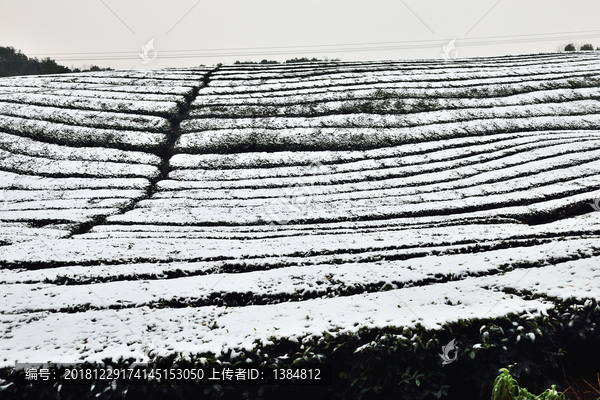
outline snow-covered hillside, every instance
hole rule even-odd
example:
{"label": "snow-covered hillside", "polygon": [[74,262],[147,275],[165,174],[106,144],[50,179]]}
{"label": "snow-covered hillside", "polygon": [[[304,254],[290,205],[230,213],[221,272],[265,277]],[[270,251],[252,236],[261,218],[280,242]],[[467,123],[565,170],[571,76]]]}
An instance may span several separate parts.
{"label": "snow-covered hillside", "polygon": [[0,368],[19,362],[73,362],[134,357],[140,361],[173,354],[235,354],[278,338],[299,338],[374,328],[422,326],[441,330],[447,322],[516,314],[539,314],[570,297],[582,302],[600,297],[600,56],[595,52],[434,61],[340,62],[277,65],[234,65],[206,68],[117,71],[0,79]]}

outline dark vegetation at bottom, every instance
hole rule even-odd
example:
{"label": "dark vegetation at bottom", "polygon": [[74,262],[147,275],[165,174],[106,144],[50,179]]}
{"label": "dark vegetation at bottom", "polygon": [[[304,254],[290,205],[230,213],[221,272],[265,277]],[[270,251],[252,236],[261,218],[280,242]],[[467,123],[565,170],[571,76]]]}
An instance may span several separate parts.
{"label": "dark vegetation at bottom", "polygon": [[[273,367],[301,366],[311,363],[333,363],[333,384],[329,386],[285,386],[263,385],[209,386],[179,385],[171,381],[152,381],[145,385],[127,385],[121,382],[98,381],[89,386],[53,385],[15,385],[17,374],[13,369],[5,368],[0,371],[0,397],[7,400],[18,399],[177,399],[181,398],[208,399],[419,399],[490,399],[493,382],[502,367],[508,368],[519,384],[534,393],[540,393],[555,383],[560,391],[567,390],[564,369],[576,364],[578,371],[597,371],[600,367],[600,331],[596,325],[600,318],[600,308],[596,300],[588,300],[583,304],[568,300],[537,318],[513,314],[500,318],[485,320],[464,320],[447,325],[440,331],[428,331],[421,326],[415,329],[388,328],[384,329],[362,329],[356,333],[346,333],[333,336],[328,334],[319,338],[306,338],[299,343],[285,339],[273,339],[273,345],[262,346],[257,343],[255,350],[232,359],[228,353],[218,360],[234,367],[249,358],[255,363]],[[210,365],[217,361],[212,354],[199,354],[188,360],[176,360],[177,355],[155,360],[155,366],[162,368],[176,366],[180,368],[201,367],[200,357],[205,357]],[[444,345],[454,338],[458,358],[453,363],[443,366],[439,355]],[[107,361],[104,365],[127,366],[132,360]],[[276,358],[281,355],[289,355],[286,359]]]}

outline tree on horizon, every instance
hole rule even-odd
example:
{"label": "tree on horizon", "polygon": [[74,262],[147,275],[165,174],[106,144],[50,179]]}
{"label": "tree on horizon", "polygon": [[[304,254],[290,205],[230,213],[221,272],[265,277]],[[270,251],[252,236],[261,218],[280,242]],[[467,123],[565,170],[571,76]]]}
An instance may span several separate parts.
{"label": "tree on horizon", "polygon": [[103,68],[93,65],[88,69],[83,69],[75,68],[72,70],[68,67],[57,64],[55,60],[47,57],[40,60],[36,57],[30,58],[21,52],[13,47],[4,47],[0,46],[0,77],[31,75],[57,74],[75,72],[96,71],[113,70],[110,68]]}

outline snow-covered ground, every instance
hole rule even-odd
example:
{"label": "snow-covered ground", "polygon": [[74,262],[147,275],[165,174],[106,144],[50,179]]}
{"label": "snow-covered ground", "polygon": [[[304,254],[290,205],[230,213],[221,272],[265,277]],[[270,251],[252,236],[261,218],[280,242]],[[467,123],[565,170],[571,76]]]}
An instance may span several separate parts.
{"label": "snow-covered ground", "polygon": [[570,298],[582,303],[600,297],[600,56],[594,53],[479,58],[457,63],[432,61],[317,63],[282,65],[231,65],[223,67],[104,72],[0,79],[0,368],[27,361],[61,363],[134,357],[139,360],[175,354],[235,354],[282,337],[293,339],[374,328],[422,326],[442,330],[447,322],[501,317],[510,313],[536,316]]}

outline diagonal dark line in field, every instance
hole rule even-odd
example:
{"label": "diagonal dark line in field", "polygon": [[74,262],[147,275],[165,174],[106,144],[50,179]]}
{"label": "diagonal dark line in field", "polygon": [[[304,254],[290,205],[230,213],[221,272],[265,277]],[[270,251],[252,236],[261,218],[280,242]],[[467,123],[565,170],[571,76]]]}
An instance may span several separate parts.
{"label": "diagonal dark line in field", "polygon": [[[90,231],[95,225],[102,224],[110,215],[99,216],[93,217],[82,223],[74,223],[74,227],[71,232],[67,237],[68,238],[80,233]],[[197,87],[190,99],[186,99],[187,101],[185,110],[180,112],[180,118],[183,117],[184,111],[187,111],[187,108],[197,93],[198,88]],[[121,209],[122,213],[134,208],[137,202],[144,199],[137,199],[139,201],[132,200],[128,206]],[[50,92],[63,89],[49,88],[48,89],[34,92],[30,92],[37,94],[39,93]],[[114,87],[114,83],[113,85],[102,85],[91,88],[91,90]],[[130,81],[129,84],[132,85],[141,80],[145,79],[145,76],[141,76]],[[168,165],[168,159],[163,159],[163,166]],[[90,115],[99,115],[104,111],[98,111]],[[174,124],[178,127],[179,119],[171,123]],[[39,176],[46,176],[43,174],[35,174]],[[173,136],[172,131],[169,137]],[[153,181],[151,182],[154,184],[157,182]],[[132,66],[129,70],[133,70]],[[47,142],[52,143],[52,140]],[[77,176],[77,173],[72,176]],[[16,183],[20,182],[18,179]],[[149,190],[153,187],[151,186]]]}
{"label": "diagonal dark line in field", "polygon": [[147,190],[145,196],[136,200],[132,200],[129,205],[121,209],[118,214],[106,215],[95,218],[86,223],[80,224],[71,232],[70,237],[87,233],[96,226],[105,224],[106,220],[111,216],[124,214],[132,210],[142,201],[150,199],[156,193],[158,182],[167,178],[170,171],[169,160],[173,156],[175,143],[181,134],[179,127],[181,122],[187,115],[193,102],[201,88],[206,86],[210,80],[210,76],[220,67],[218,67],[202,75],[202,84],[195,87],[191,96],[187,98],[184,106],[180,108],[178,117],[171,121],[171,130],[168,134],[168,142],[157,152],[161,159],[160,173],[159,177],[151,180],[151,185]]}
{"label": "diagonal dark line in field", "polygon": [[[161,156],[162,161],[161,170],[161,176],[153,182],[147,193],[147,197],[136,201],[132,201],[130,205],[120,211],[124,213],[134,208],[139,201],[150,198],[156,189],[156,183],[168,175],[168,170],[169,160],[173,153],[173,147],[179,135],[179,125],[181,121],[186,115],[189,110],[191,103],[197,95],[200,85],[194,89],[193,94],[190,98],[186,98],[186,103],[184,107],[180,109],[179,118],[172,122],[172,127],[167,145],[163,149]],[[67,237],[88,232],[95,226],[104,223],[108,215],[106,216],[96,217],[85,223],[79,224]],[[116,314],[115,310],[111,309],[111,313],[133,334],[144,338],[144,335],[134,332],[126,322]],[[110,309],[102,298],[89,286],[85,286],[106,308]],[[202,78],[204,85],[208,84],[209,78],[214,70],[205,74]],[[41,244],[54,254],[54,250],[41,239],[40,240]],[[75,275],[70,266],[66,268]],[[169,328],[168,334],[176,325]],[[144,78],[140,77],[133,82]],[[100,110],[97,114],[101,114]],[[110,88],[110,85],[105,86]]]}

